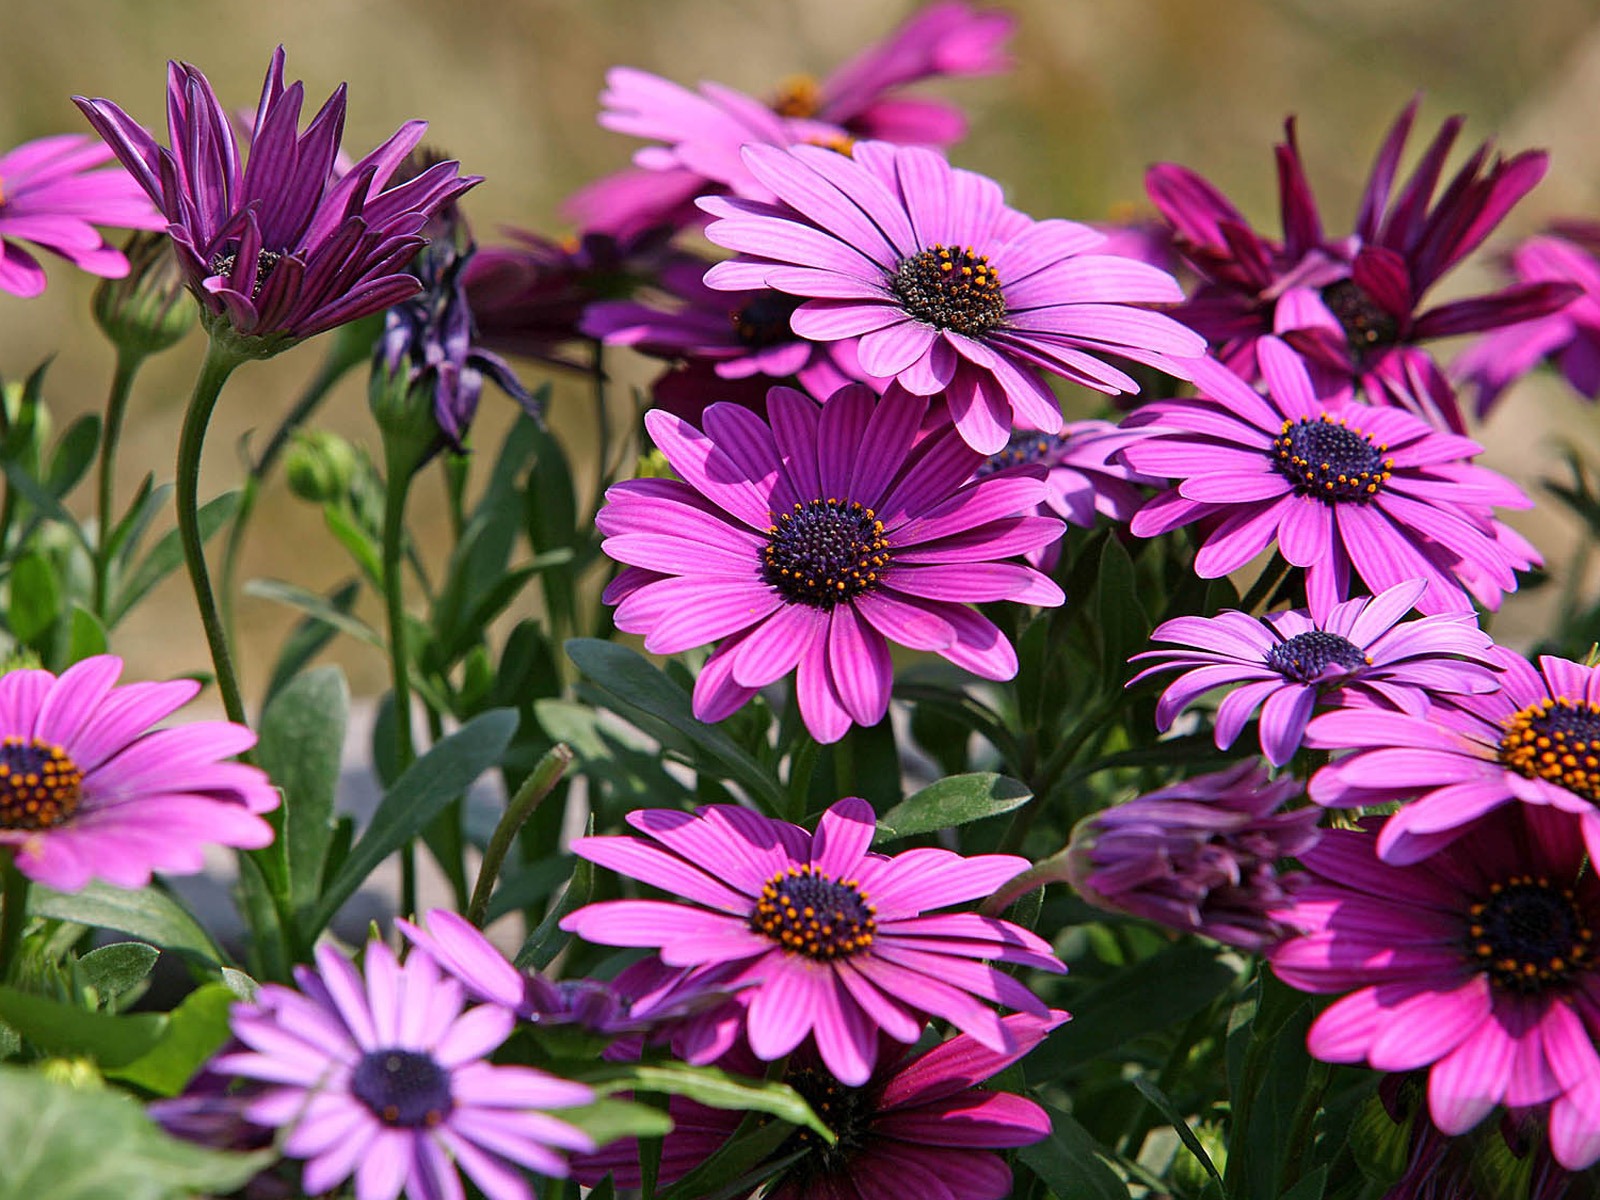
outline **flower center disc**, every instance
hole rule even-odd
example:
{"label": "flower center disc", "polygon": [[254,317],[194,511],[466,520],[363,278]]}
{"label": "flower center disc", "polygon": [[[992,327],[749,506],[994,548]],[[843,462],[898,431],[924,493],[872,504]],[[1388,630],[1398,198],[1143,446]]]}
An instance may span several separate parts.
{"label": "flower center disc", "polygon": [[750,917],[750,929],[779,943],[784,949],[821,961],[850,957],[867,949],[873,941],[875,929],[874,909],[854,881],[837,881],[807,865],[778,873],[767,882]]}
{"label": "flower center disc", "polygon": [[1399,321],[1390,313],[1381,307],[1354,280],[1344,279],[1323,288],[1320,295],[1324,303],[1339,321],[1345,332],[1350,351],[1358,358],[1367,351],[1394,344],[1399,338]]}
{"label": "flower center disc", "polygon": [[1020,431],[1012,434],[1006,446],[992,455],[979,466],[975,473],[978,478],[983,478],[1002,470],[1023,465],[1036,464],[1050,465],[1053,457],[1067,444],[1067,439],[1057,434],[1046,434],[1035,431]]}
{"label": "flower center disc", "polygon": [[1506,731],[1499,744],[1500,763],[1530,778],[1542,778],[1600,805],[1600,704],[1552,698],[1520,710],[1506,722]]}
{"label": "flower center disc", "polygon": [[1280,435],[1273,443],[1276,467],[1301,495],[1314,496],[1328,502],[1343,501],[1369,502],[1390,478],[1393,460],[1384,457],[1387,445],[1373,443],[1368,435],[1324,414],[1318,418],[1284,422]]}
{"label": "flower center disc", "polygon": [[448,1073],[427,1053],[394,1048],[370,1051],[362,1057],[351,1076],[350,1092],[386,1125],[410,1128],[438,1125],[450,1112],[453,1104]]}
{"label": "flower center disc", "polygon": [[829,498],[804,504],[797,502],[792,510],[779,514],[768,532],[768,545],[763,549],[762,578],[791,601],[827,609],[872,589],[890,562],[889,541],[873,510],[855,502]]}
{"label": "flower center disc", "polygon": [[804,1185],[830,1173],[848,1171],[850,1159],[864,1146],[874,1112],[873,1101],[866,1088],[851,1088],[841,1083],[825,1069],[802,1065],[786,1071],[783,1081],[797,1091],[835,1135],[836,1141],[830,1147],[812,1131],[802,1128],[796,1130],[782,1145],[774,1157],[781,1158],[802,1149],[808,1152],[785,1177],[786,1184],[797,1189],[795,1195],[808,1195]]}
{"label": "flower center disc", "polygon": [[741,344],[752,349],[759,349],[795,340],[790,324],[790,319],[799,302],[797,298],[775,291],[760,294],[743,307],[730,313],[731,321]]}
{"label": "flower center disc", "polygon": [[81,798],[82,773],[61,748],[38,739],[25,740],[12,736],[0,740],[0,828],[15,830],[38,830],[51,828],[69,819],[78,808]]}
{"label": "flower center disc", "polygon": [[1489,900],[1471,906],[1469,932],[1472,954],[1496,985],[1522,991],[1536,991],[1550,984],[1563,982],[1575,971],[1590,963],[1593,936],[1577,907],[1572,890],[1555,888],[1548,879],[1524,876],[1491,886]]}
{"label": "flower center disc", "polygon": [[972,336],[983,335],[1003,322],[1007,311],[997,272],[989,265],[987,256],[974,254],[973,249],[936,245],[902,261],[888,281],[890,290],[909,316],[938,328]]}
{"label": "flower center disc", "polygon": [[1342,636],[1321,630],[1312,630],[1297,635],[1270,648],[1265,655],[1266,664],[1287,679],[1302,683],[1317,682],[1331,666],[1350,672],[1371,664],[1371,658],[1352,642]]}
{"label": "flower center disc", "polygon": [[[251,300],[258,299],[261,292],[283,254],[262,248],[257,255],[257,275],[251,290]],[[209,265],[214,275],[227,277],[231,287],[232,277],[237,265],[236,251],[214,256]]]}
{"label": "flower center disc", "polygon": [[813,76],[801,74],[792,76],[781,82],[770,105],[773,112],[782,117],[803,119],[815,116],[821,107],[821,87]]}

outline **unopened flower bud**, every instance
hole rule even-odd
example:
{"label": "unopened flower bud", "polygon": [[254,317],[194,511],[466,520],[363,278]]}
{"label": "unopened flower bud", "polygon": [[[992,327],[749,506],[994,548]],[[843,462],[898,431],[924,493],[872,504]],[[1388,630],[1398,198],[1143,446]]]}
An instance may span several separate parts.
{"label": "unopened flower bud", "polygon": [[350,443],[335,433],[316,430],[296,432],[285,457],[285,470],[289,489],[298,497],[309,502],[320,504],[336,502],[348,495],[360,466],[359,454]]}
{"label": "unopened flower bud", "polygon": [[130,264],[129,274],[120,279],[105,279],[95,290],[92,307],[95,320],[103,332],[119,349],[142,357],[161,352],[179,342],[196,323],[197,308],[187,293],[166,233],[134,232],[122,249]]}

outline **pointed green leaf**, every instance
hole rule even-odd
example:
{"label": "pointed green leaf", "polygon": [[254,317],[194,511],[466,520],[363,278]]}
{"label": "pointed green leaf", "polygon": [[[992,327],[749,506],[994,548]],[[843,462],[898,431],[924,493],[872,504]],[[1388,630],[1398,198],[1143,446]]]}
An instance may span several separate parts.
{"label": "pointed green leaf", "polygon": [[278,849],[286,873],[288,901],[294,910],[313,904],[319,893],[324,863],[333,832],[333,810],[340,774],[349,709],[349,690],[342,671],[331,665],[306,672],[284,687],[267,706],[260,721],[256,760],[284,794],[284,802],[276,814],[269,814],[279,829]]}
{"label": "pointed green leaf", "polygon": [[976,773],[945,778],[915,793],[878,819],[875,842],[885,842],[915,835],[930,833],[1002,814],[1020,807],[1031,798],[1031,791],[1019,781],[994,773]]}
{"label": "pointed green leaf", "polygon": [[135,890],[120,889],[95,880],[77,893],[61,893],[36,884],[29,892],[29,915],[79,923],[125,933],[165,949],[196,956],[213,964],[221,962],[223,955],[209,935],[177,901],[154,885]]}
{"label": "pointed green leaf", "polygon": [[[184,560],[179,531],[174,528],[166,533],[122,583],[111,606],[107,624],[113,627],[165,578],[182,565]],[[236,514],[240,501],[240,492],[230,491],[212,499],[199,509],[197,516],[202,541],[209,540]]]}
{"label": "pointed green leaf", "polygon": [[195,990],[167,1016],[166,1025],[158,1041],[139,1057],[120,1067],[106,1071],[109,1076],[166,1097],[179,1095],[200,1069],[230,1038],[229,1012],[237,997],[228,984],[212,983]]}
{"label": "pointed green leaf", "polygon": [[104,1068],[120,1067],[137,1059],[154,1046],[167,1026],[165,1014],[146,1013],[123,1016],[89,1011],[70,1004],[21,991],[8,986],[0,986],[0,1018],[29,1042],[51,1054],[91,1057]]}

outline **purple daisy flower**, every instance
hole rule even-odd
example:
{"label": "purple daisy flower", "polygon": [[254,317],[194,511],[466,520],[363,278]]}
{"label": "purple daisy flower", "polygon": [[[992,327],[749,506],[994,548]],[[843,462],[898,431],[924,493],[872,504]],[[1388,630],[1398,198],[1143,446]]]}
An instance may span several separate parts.
{"label": "purple daisy flower", "polygon": [[1015,30],[1016,16],[999,9],[978,9],[960,0],[944,0],[923,7],[881,42],[871,46],[821,80],[801,74],[783,82],[771,104],[774,111],[784,116],[816,119],[841,126],[853,136],[908,144],[945,145],[958,141],[966,132],[967,123],[960,109],[939,100],[891,95],[899,88],[933,78],[991,75],[1011,69],[1012,61],[1003,46]]}
{"label": "purple daisy flower", "polygon": [[1313,993],[1347,993],[1316,1017],[1308,1036],[1308,1050],[1322,1061],[1365,1064],[1382,1071],[1427,1070],[1431,1120],[1447,1135],[1459,1135],[1480,1122],[1497,1104],[1523,1108],[1555,1102],[1551,1126],[1552,1149],[1559,1164],[1573,1170],[1600,1158],[1595,1126],[1584,1143],[1560,1116],[1575,1089],[1600,1082],[1600,1063],[1591,1032],[1600,1029],[1600,978],[1596,974],[1595,930],[1600,930],[1600,888],[1573,816],[1547,807],[1515,806],[1486,816],[1424,861],[1401,866],[1384,862],[1377,853],[1383,835],[1369,818],[1359,830],[1333,829],[1300,858],[1310,878],[1280,915],[1304,932],[1268,951],[1275,973],[1293,987]]}
{"label": "purple daisy flower", "polygon": [[711,367],[697,375],[702,384],[694,412],[671,409],[687,419],[699,419],[706,405],[720,401],[738,402],[753,392],[764,402],[766,388],[792,379],[813,396],[826,397],[852,382],[868,383],[881,392],[888,381],[871,377],[861,370],[848,343],[823,344],[800,337],[790,327],[790,317],[801,300],[769,289],[733,294],[706,287],[702,279],[709,262],[686,258],[663,271],[658,282],[664,296],[645,302],[637,300],[602,301],[587,307],[580,326],[583,333],[614,345],[625,345],[649,356]]}
{"label": "purple daisy flower", "polygon": [[813,1034],[821,1059],[838,1079],[859,1087],[871,1076],[877,1058],[879,1030],[905,1044],[918,1039],[925,1015],[942,1017],[997,1052],[1012,1053],[1016,1042],[990,1006],[991,1002],[1043,1016],[1047,1011],[1031,991],[991,963],[1010,963],[1054,971],[1066,970],[1043,940],[1012,923],[971,913],[929,913],[988,894],[1028,867],[1027,860],[1009,855],[962,856],[940,849],[916,849],[891,857],[869,851],[876,820],[866,801],[848,797],[829,807],[815,833],[732,806],[704,806],[696,816],[664,808],[634,811],[627,821],[649,838],[587,837],[573,842],[575,854],[689,901],[622,900],[594,903],[566,917],[561,928],[600,944],[655,948],[669,968],[738,963],[731,985],[749,985],[738,996],[747,1006],[746,1033],[755,1055],[764,1062],[782,1058]]}
{"label": "purple daisy flower", "polygon": [[720,968],[667,968],[651,957],[623,969],[613,981],[585,979],[555,981],[514,967],[470,921],[446,909],[433,909],[419,926],[401,918],[395,923],[412,943],[423,949],[475,999],[505,1006],[523,1019],[545,1025],[574,1025],[603,1036],[623,1037],[636,1047],[638,1035],[649,1035],[655,1040],[671,1039],[675,1056],[695,1064],[710,1062],[728,1051],[737,1035],[742,1015],[724,983],[733,972]]}
{"label": "purple daisy flower", "polygon": [[248,1050],[215,1059],[215,1069],[273,1085],[244,1108],[248,1120],[285,1131],[283,1152],[305,1162],[302,1183],[306,1194],[326,1193],[353,1175],[357,1200],[394,1200],[403,1192],[414,1200],[464,1196],[458,1168],[491,1200],[530,1200],[534,1196],[523,1169],[560,1178],[569,1170],[563,1151],[593,1151],[590,1137],[544,1111],[592,1103],[593,1090],[528,1067],[491,1065],[486,1058],[504,1042],[516,1024],[513,1012],[494,1004],[463,1009],[463,987],[454,979],[443,978],[427,953],[414,951],[402,967],[384,944],[373,940],[365,951],[365,982],[349,961],[326,943],[316,949],[317,970],[296,967],[299,991],[271,984],[262,987],[254,1003],[234,1006],[231,1027]]}
{"label": "purple daisy flower", "polygon": [[1429,582],[1417,605],[1425,613],[1471,610],[1473,597],[1492,610],[1518,585],[1514,573],[1543,561],[1533,547],[1492,514],[1492,506],[1527,508],[1533,503],[1510,480],[1468,461],[1483,448],[1463,437],[1439,431],[1414,415],[1394,409],[1316,398],[1302,360],[1276,338],[1261,338],[1256,353],[1270,394],[1262,396],[1219,363],[1208,361],[1195,373],[1201,396],[1149,404],[1128,417],[1124,427],[1143,426],[1152,436],[1123,450],[1125,461],[1141,472],[1180,480],[1177,486],[1148,503],[1130,522],[1134,535],[1151,538],[1198,520],[1213,519],[1193,567],[1202,578],[1219,578],[1245,565],[1273,542],[1289,563],[1304,568],[1311,611],[1326,612],[1350,594],[1353,573],[1373,594],[1415,577]]}
{"label": "purple daisy flower", "polygon": [[[1138,474],[1121,461],[1119,451],[1144,435],[1123,430],[1104,420],[1066,422],[1055,435],[1036,431],[1015,431],[1005,447],[978,466],[978,479],[1023,467],[1044,467],[1047,496],[1037,511],[1042,515],[1054,514],[1071,524],[1092,529],[1099,514],[1119,523],[1129,522],[1147,498],[1143,488],[1161,488],[1163,480]],[[1027,560],[1042,571],[1052,572],[1061,555],[1058,542],[1027,553]]]}
{"label": "purple daisy flower", "polygon": [[1202,278],[1202,286],[1174,314],[1205,335],[1224,362],[1247,379],[1257,379],[1255,352],[1260,339],[1275,334],[1288,340],[1311,364],[1320,394],[1346,399],[1358,387],[1372,403],[1405,407],[1433,423],[1461,433],[1464,429],[1454,390],[1422,343],[1435,338],[1492,329],[1549,313],[1563,306],[1576,290],[1564,284],[1530,283],[1420,311],[1425,293],[1480,244],[1545,173],[1547,154],[1529,151],[1503,161],[1480,145],[1434,202],[1434,191],[1464,118],[1447,119],[1403,187],[1391,197],[1398,164],[1418,107],[1414,99],[1398,117],[1380,150],[1363,193],[1353,234],[1339,241],[1327,238],[1299,154],[1293,118],[1286,122],[1286,141],[1276,147],[1284,238],[1280,241],[1258,234],[1223,195],[1193,171],[1171,164],[1156,165],[1147,176],[1147,194],[1174,228],[1179,247]]}
{"label": "purple daisy flower", "polygon": [[1451,363],[1451,375],[1477,389],[1476,412],[1480,418],[1488,415],[1506,388],[1546,360],[1557,368],[1572,388],[1591,401],[1600,398],[1600,223],[1567,223],[1551,233],[1527,239],[1510,254],[1510,267],[1521,283],[1560,282],[1576,285],[1582,292],[1565,307],[1538,318],[1493,331],[1472,345]]}
{"label": "purple daisy flower", "polygon": [[837,742],[853,724],[876,725],[887,711],[893,675],[888,642],[936,653],[986,679],[1009,679],[1017,672],[1016,653],[997,627],[966,605],[998,599],[1053,607],[1065,601],[1059,586],[1029,566],[998,560],[1037,549],[1061,536],[1060,521],[1028,514],[1047,498],[1041,471],[969,481],[982,460],[947,423],[922,433],[928,402],[894,387],[880,400],[865,386],[843,388],[822,406],[791,388],[769,392],[770,424],[735,404],[716,404],[705,410],[704,433],[659,409],[646,414],[646,428],[681,480],[633,480],[613,486],[596,521],[609,557],[629,565],[604,592],[620,630],[644,634],[648,651],[667,655],[721,640],[695,682],[693,711],[701,721],[722,721],[763,687],[797,670],[798,706],[807,727],[819,742]]}
{"label": "purple daisy flower", "polygon": [[[1014,1014],[1001,1019],[1013,1041],[1013,1050],[1000,1053],[962,1033],[910,1059],[904,1047],[886,1041],[876,1069],[862,1085],[842,1082],[814,1055],[802,1049],[789,1060],[783,1079],[827,1119],[839,1141],[833,1146],[821,1145],[809,1132],[798,1130],[771,1155],[770,1162],[801,1154],[759,1193],[765,1200],[900,1200],[912,1191],[925,1200],[1002,1200],[1011,1195],[1012,1175],[999,1151],[1032,1144],[1050,1135],[1050,1118],[1038,1105],[1022,1096],[977,1086],[1023,1058],[1069,1016],[1052,1009],[1046,1015]],[[667,1109],[675,1124],[661,1145],[658,1182],[666,1186],[702,1163],[732,1137],[744,1114],[673,1097]],[[620,1189],[641,1186],[638,1142],[626,1139],[573,1161],[573,1175],[586,1185],[597,1185],[609,1174]],[[726,1069],[759,1077],[762,1065],[747,1053],[734,1053],[723,1064]]]}
{"label": "purple daisy flower", "polygon": [[0,290],[25,298],[40,295],[46,288],[46,274],[38,262],[21,244],[24,239],[55,253],[93,275],[122,279],[130,267],[122,252],[108,244],[94,226],[103,225],[148,230],[164,228],[165,220],[149,203],[138,184],[120,167],[96,170],[111,160],[111,152],[84,135],[58,135],[29,141],[0,155]]}
{"label": "purple daisy flower", "polygon": [[1132,376],[1102,360],[1105,354],[1144,363],[1185,378],[1205,346],[1202,338],[1168,317],[1135,305],[1182,300],[1181,288],[1169,274],[1136,260],[1097,252],[1106,238],[1089,227],[1061,220],[1038,222],[1004,205],[999,185],[977,173],[955,169],[933,150],[860,142],[849,158],[813,147],[748,147],[743,154],[750,171],[778,198],[776,204],[731,197],[707,197],[699,204],[717,218],[707,227],[707,238],[739,255],[710,269],[705,280],[712,287],[735,290],[769,287],[806,299],[790,320],[796,333],[817,341],[854,343],[861,367],[918,395],[946,394],[956,425],[968,442],[985,455],[1002,450],[1015,427],[1055,433],[1063,422],[1058,403],[1040,370],[1110,394],[1140,390]]}
{"label": "purple daisy flower", "polygon": [[298,131],[304,86],[284,84],[284,51],[280,45],[271,59],[249,139],[248,165],[229,116],[202,72],[189,64],[169,63],[168,116],[170,149],[158,145],[150,133],[109,100],[73,97],[91,124],[165,215],[181,268],[210,328],[229,330],[256,354],[271,354],[291,343],[384,309],[420,291],[421,283],[405,269],[427,238],[418,235],[433,214],[482,180],[457,175],[458,163],[441,162],[396,186],[386,186],[427,127],[413,120],[342,175],[334,171],[347,105],[341,84],[302,134]]}
{"label": "purple daisy flower", "polygon": [[1259,708],[1261,749],[1273,766],[1284,766],[1297,750],[1316,705],[1374,707],[1425,716],[1433,693],[1483,693],[1499,688],[1489,654],[1493,644],[1470,613],[1448,613],[1401,624],[1428,586],[1424,580],[1397,584],[1375,597],[1361,597],[1338,604],[1320,621],[1304,609],[1275,613],[1259,619],[1238,610],[1226,610],[1211,618],[1183,615],[1155,628],[1150,639],[1186,648],[1154,650],[1136,655],[1129,662],[1155,660],[1128,683],[1129,688],[1160,672],[1182,670],[1161,697],[1156,714],[1157,728],[1163,733],[1196,698],[1215,688],[1241,684],[1221,702],[1214,717],[1217,748],[1228,749]]}
{"label": "purple daisy flower", "polygon": [[208,845],[258,849],[272,842],[273,829],[259,814],[276,808],[280,797],[262,770],[226,759],[255,745],[252,731],[225,721],[204,721],[158,731],[151,728],[194,698],[201,686],[192,680],[116,685],[123,661],[110,655],[84,659],[58,676],[44,670],[18,669],[0,675],[0,844],[14,848],[16,866],[27,877],[61,891],[79,891],[94,877],[125,889],[148,885],[152,873],[193,874],[203,869],[203,852]]}
{"label": "purple daisy flower", "polygon": [[1220,772],[1191,779],[1098,812],[1075,827],[1067,863],[1068,879],[1084,898],[1100,908],[1128,914],[1255,952],[1275,943],[1293,930],[1274,915],[1300,881],[1296,874],[1279,875],[1278,864],[1316,845],[1320,812],[1312,807],[1286,811],[1283,806],[1303,793],[1302,782],[1288,777],[1272,781],[1258,762],[1249,761]]}
{"label": "purple daisy flower", "polygon": [[1555,657],[1541,657],[1538,668],[1512,651],[1496,647],[1490,659],[1500,670],[1498,691],[1482,695],[1457,695],[1435,705],[1426,717],[1347,711],[1319,715],[1307,728],[1306,745],[1322,749],[1354,750],[1318,772],[1309,786],[1313,801],[1337,808],[1404,802],[1383,829],[1378,851],[1387,862],[1411,863],[1439,851],[1481,815],[1517,801],[1576,814],[1592,853],[1600,855],[1600,695],[1600,669]]}

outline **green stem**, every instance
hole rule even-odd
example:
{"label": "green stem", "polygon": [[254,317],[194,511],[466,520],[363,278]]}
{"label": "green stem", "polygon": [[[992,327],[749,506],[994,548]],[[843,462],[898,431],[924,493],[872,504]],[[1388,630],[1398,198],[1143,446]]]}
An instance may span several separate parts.
{"label": "green stem", "polygon": [[1274,590],[1291,569],[1291,565],[1279,550],[1275,550],[1271,560],[1241,602],[1241,611],[1253,614],[1257,608],[1268,601]]}
{"label": "green stem", "polygon": [[13,852],[8,847],[0,855],[0,872],[3,876],[3,893],[0,897],[0,983],[9,978],[14,966],[14,960],[27,919],[27,900],[30,881],[15,865]]}
{"label": "green stem", "polygon": [[603,502],[606,488],[612,436],[609,411],[608,382],[604,364],[604,343],[595,339],[592,350],[592,375],[596,413],[598,452],[597,456],[598,472],[593,500],[589,512],[593,515],[598,513]]}
{"label": "green stem", "polygon": [[1304,1158],[1310,1146],[1317,1116],[1321,1110],[1322,1101],[1331,1080],[1332,1068],[1330,1064],[1317,1060],[1312,1060],[1305,1087],[1297,1103],[1290,1127],[1279,1190],[1281,1195],[1300,1181],[1304,1173]]}
{"label": "green stem", "polygon": [[209,344],[182,426],[177,463],[176,496],[177,519],[184,555],[216,673],[217,683],[229,720],[246,725],[246,715],[225,630],[218,611],[204,555],[204,547],[198,519],[198,495],[201,455],[207,429],[221,391],[233,371],[243,360],[214,338]]}
{"label": "green stem", "polygon": [[113,529],[115,457],[133,381],[146,356],[137,352],[119,348],[107,403],[98,459],[98,533],[94,565],[94,613],[102,622],[106,620],[110,567],[110,541]]}
{"label": "green stem", "polygon": [[[386,498],[383,537],[383,580],[391,665],[393,706],[396,739],[397,777],[415,761],[415,751],[402,575],[405,535],[404,516],[414,463],[403,460],[404,455],[391,451],[386,457]],[[415,914],[417,889],[415,840],[407,842],[401,853],[401,887],[400,912]]]}
{"label": "green stem", "polygon": [[221,600],[225,627],[231,636],[234,630],[233,605],[237,590],[237,572],[247,526],[252,515],[261,486],[288,445],[294,432],[306,422],[327,397],[336,383],[354,366],[365,359],[365,353],[357,354],[347,345],[341,331],[313,377],[308,383],[293,407],[278,425],[258,459],[252,464],[242,493],[239,509],[227,532],[221,571]]}
{"label": "green stem", "polygon": [[475,927],[483,928],[491,894],[507,855],[519,831],[559,782],[573,759],[572,750],[559,743],[546,753],[512,798],[486,846],[466,916]]}

